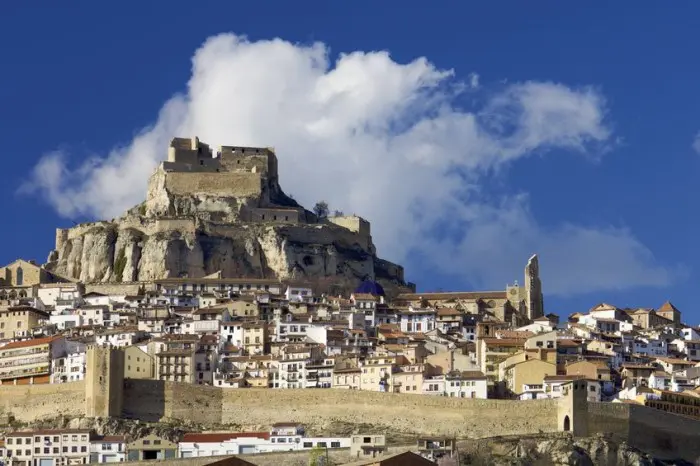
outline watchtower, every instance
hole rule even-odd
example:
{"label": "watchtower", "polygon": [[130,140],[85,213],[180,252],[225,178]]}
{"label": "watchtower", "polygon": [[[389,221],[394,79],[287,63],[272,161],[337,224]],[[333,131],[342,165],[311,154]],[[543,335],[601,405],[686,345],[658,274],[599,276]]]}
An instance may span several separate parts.
{"label": "watchtower", "polygon": [[124,351],[120,349],[90,346],[87,351],[85,383],[85,413],[87,417],[120,417],[122,413],[123,403],[124,369],[125,362]]}
{"label": "watchtower", "polygon": [[587,398],[588,382],[584,379],[574,380],[562,386],[562,395],[558,402],[558,413],[557,417],[558,431],[570,432],[576,437],[588,436],[588,403]]}

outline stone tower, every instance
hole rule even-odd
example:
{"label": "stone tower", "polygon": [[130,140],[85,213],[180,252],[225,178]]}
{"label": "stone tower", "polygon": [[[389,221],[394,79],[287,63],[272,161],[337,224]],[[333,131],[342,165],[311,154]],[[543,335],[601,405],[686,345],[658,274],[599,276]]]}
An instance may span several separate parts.
{"label": "stone tower", "polygon": [[119,349],[90,346],[87,351],[86,373],[85,380],[85,413],[87,417],[120,417],[122,413],[123,403],[124,370],[125,358],[123,350]]}
{"label": "stone tower", "polygon": [[588,381],[584,379],[580,379],[570,382],[562,387],[563,391],[562,395],[558,400],[557,420],[558,424],[558,431],[571,432],[573,436],[578,437],[588,436],[588,400],[587,402]]}
{"label": "stone tower", "polygon": [[532,320],[544,315],[544,307],[541,281],[539,275],[539,265],[537,255],[535,254],[529,259],[524,272],[525,295],[527,315],[528,319]]}

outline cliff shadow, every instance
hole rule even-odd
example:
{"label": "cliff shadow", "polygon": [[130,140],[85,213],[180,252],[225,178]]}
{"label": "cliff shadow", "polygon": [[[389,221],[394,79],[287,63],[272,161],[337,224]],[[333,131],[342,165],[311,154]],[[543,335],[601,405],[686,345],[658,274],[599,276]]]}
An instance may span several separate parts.
{"label": "cliff shadow", "polygon": [[166,386],[165,382],[158,380],[124,379],[122,418],[139,420],[147,422],[158,422],[162,420],[166,417]]}

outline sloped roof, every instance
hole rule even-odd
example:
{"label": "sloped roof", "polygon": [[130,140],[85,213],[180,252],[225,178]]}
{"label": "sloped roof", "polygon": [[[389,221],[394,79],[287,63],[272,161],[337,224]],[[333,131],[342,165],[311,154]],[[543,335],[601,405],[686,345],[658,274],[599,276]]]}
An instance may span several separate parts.
{"label": "sloped roof", "polygon": [[680,311],[669,301],[667,301],[661,305],[657,310],[657,312],[675,312],[680,313]]}

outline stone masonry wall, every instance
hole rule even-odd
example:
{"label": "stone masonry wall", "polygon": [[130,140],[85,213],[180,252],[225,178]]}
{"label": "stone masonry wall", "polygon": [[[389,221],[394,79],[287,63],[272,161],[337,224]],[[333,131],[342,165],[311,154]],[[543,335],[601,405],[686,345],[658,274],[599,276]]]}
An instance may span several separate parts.
{"label": "stone masonry wall", "polygon": [[662,459],[676,459],[681,458],[692,462],[700,459],[700,421],[690,418],[676,415],[644,406],[619,403],[588,403],[588,431],[591,435],[600,432],[612,434],[615,439],[626,441],[632,446],[654,455]]}
{"label": "stone masonry wall", "polygon": [[218,173],[214,174],[210,173],[182,173],[172,172],[166,174],[165,187],[170,193],[183,196],[190,196],[197,193],[217,194],[242,198],[260,196],[262,187],[261,175],[257,173],[240,173],[236,172]]}
{"label": "stone masonry wall", "polygon": [[674,459],[681,458],[694,463],[700,459],[700,421],[688,417],[680,416],[644,406],[630,405],[628,442],[633,446],[653,454],[662,459]]}
{"label": "stone masonry wall", "polygon": [[223,389],[157,381],[132,381],[126,383],[124,416],[149,421],[173,419],[187,419],[207,425],[234,425],[244,429],[266,428],[276,422],[300,422],[321,433],[334,423],[349,424],[362,424],[409,433],[478,437],[489,436],[496,432],[502,435],[556,431],[556,400],[541,400],[520,402],[496,400],[460,399],[419,395],[395,394],[326,389],[322,390],[276,390],[272,393],[267,389]]}
{"label": "stone masonry wall", "polygon": [[10,414],[22,422],[30,422],[62,415],[73,417],[83,416],[85,411],[85,383],[83,381],[61,384],[21,385],[17,386],[11,385],[0,385],[0,414]]}

